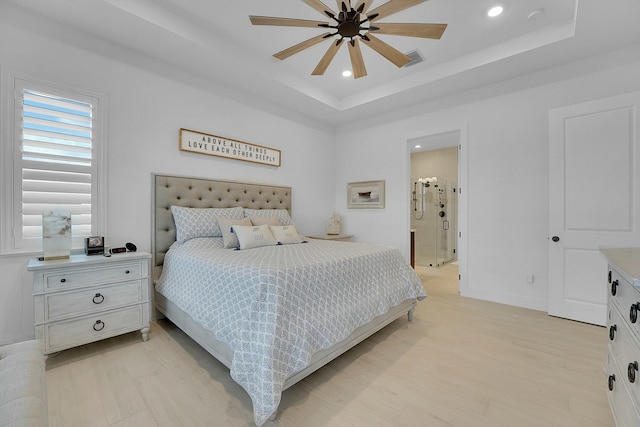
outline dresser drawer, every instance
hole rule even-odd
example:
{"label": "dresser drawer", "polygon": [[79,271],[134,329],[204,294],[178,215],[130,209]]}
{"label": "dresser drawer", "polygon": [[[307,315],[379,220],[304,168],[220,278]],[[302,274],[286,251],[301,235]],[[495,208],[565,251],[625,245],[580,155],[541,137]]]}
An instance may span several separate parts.
{"label": "dresser drawer", "polygon": [[608,397],[612,411],[617,427],[637,427],[640,419],[640,414],[636,405],[633,401],[625,384],[626,379],[626,374],[620,370],[613,354],[609,351],[607,368],[608,372]]}
{"label": "dresser drawer", "polygon": [[134,306],[70,320],[46,324],[45,326],[47,339],[45,352],[49,352],[61,350],[79,345],[104,339],[128,332],[141,329],[144,321],[143,311],[148,310],[147,303]]}
{"label": "dresser drawer", "polygon": [[137,303],[143,302],[142,283],[141,279],[112,285],[108,285],[86,289],[81,289],[70,292],[61,292],[44,295],[45,301],[45,320],[56,320],[72,316],[76,317],[82,315],[95,313]]}
{"label": "dresser drawer", "polygon": [[[625,383],[632,394],[632,399],[639,408],[640,406],[640,344],[637,339],[623,319],[621,314],[616,309],[610,308],[611,324],[609,328],[609,337],[613,336],[615,339],[609,341],[612,354],[614,354],[619,369],[624,376],[617,379]],[[612,334],[612,327],[616,327],[615,328]]]}
{"label": "dresser drawer", "polygon": [[640,339],[640,291],[629,282],[621,276],[615,270],[611,270],[611,283],[609,283],[609,287],[610,303],[615,304],[630,325],[635,335]]}
{"label": "dresser drawer", "polygon": [[133,280],[141,278],[141,263],[119,263],[111,266],[93,268],[77,269],[69,271],[45,273],[44,277],[45,287],[45,291],[69,289],[82,286],[97,284],[118,282],[122,281]]}

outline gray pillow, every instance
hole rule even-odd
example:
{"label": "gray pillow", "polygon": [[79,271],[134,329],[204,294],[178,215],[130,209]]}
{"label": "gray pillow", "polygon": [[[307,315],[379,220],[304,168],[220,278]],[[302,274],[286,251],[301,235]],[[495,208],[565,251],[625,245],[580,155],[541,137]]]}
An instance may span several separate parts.
{"label": "gray pillow", "polygon": [[267,217],[255,216],[255,215],[248,218],[251,220],[251,224],[255,226],[266,225],[264,224],[271,226],[279,226],[280,224],[280,219],[276,216]]}
{"label": "gray pillow", "polygon": [[279,219],[280,225],[293,225],[293,222],[290,216],[288,211],[285,209],[254,209],[244,208],[244,217],[252,217],[256,216],[263,217],[276,217]]}
{"label": "gray pillow", "polygon": [[181,243],[193,238],[202,237],[223,237],[218,223],[218,218],[229,218],[242,219],[244,216],[242,207],[230,208],[191,208],[176,206],[171,206],[171,209],[176,227],[176,240]]}

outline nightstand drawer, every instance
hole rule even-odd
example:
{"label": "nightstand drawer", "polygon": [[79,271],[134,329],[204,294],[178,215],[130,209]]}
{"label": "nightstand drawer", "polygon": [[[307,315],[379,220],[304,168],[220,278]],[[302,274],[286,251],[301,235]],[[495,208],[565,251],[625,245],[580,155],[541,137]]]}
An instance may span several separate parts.
{"label": "nightstand drawer", "polygon": [[119,263],[116,265],[100,268],[82,269],[71,271],[48,273],[44,277],[46,286],[45,290],[59,290],[68,289],[76,287],[97,284],[139,279],[141,276],[141,268],[140,263]]}
{"label": "nightstand drawer", "polygon": [[45,351],[49,352],[61,350],[79,345],[112,337],[120,334],[137,330],[143,327],[143,311],[148,310],[147,303],[135,306],[62,322],[52,323],[46,325],[48,342],[44,343],[46,347]]}
{"label": "nightstand drawer", "polygon": [[83,289],[72,292],[62,292],[44,295],[45,301],[45,320],[55,320],[67,317],[94,313],[99,311],[103,311],[137,303],[143,302],[142,287],[141,279],[109,286],[104,286],[88,289]]}

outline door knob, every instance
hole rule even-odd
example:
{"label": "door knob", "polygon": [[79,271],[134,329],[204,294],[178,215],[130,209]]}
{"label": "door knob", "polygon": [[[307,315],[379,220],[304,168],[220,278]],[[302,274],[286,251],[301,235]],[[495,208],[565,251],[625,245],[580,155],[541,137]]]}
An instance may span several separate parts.
{"label": "door knob", "polygon": [[557,242],[561,239],[557,236],[553,236],[552,239],[553,242]]}

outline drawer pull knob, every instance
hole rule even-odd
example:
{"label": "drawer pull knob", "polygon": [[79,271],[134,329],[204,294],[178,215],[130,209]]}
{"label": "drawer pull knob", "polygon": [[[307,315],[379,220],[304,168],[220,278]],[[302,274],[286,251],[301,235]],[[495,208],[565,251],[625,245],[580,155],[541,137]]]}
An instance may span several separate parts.
{"label": "drawer pull knob", "polygon": [[629,316],[631,323],[636,323],[638,319],[638,303],[634,304],[633,303],[630,307],[630,311]]}
{"label": "drawer pull knob", "polygon": [[638,363],[639,362],[635,361],[634,362],[630,362],[628,365],[628,379],[630,383],[634,383],[636,379],[636,371],[638,371]]}
{"label": "drawer pull knob", "polygon": [[105,298],[104,297],[104,296],[99,293],[96,293],[92,300],[94,304],[99,304],[103,302]]}
{"label": "drawer pull knob", "polygon": [[614,387],[615,379],[615,375],[613,374],[608,377],[608,387],[609,391],[613,391]]}
{"label": "drawer pull knob", "polygon": [[100,331],[104,329],[105,325],[105,323],[100,320],[97,320],[93,326],[93,330],[96,331]]}
{"label": "drawer pull knob", "polygon": [[618,280],[614,280],[611,284],[611,295],[614,296],[617,294]]}
{"label": "drawer pull knob", "polygon": [[60,281],[61,283],[65,283],[66,281],[65,277],[64,279],[63,277]]}
{"label": "drawer pull knob", "polygon": [[609,338],[612,342],[615,338],[615,334],[617,330],[617,325],[611,325],[609,331]]}
{"label": "drawer pull knob", "polygon": [[125,273],[126,274],[130,274],[130,270],[126,270]]}

